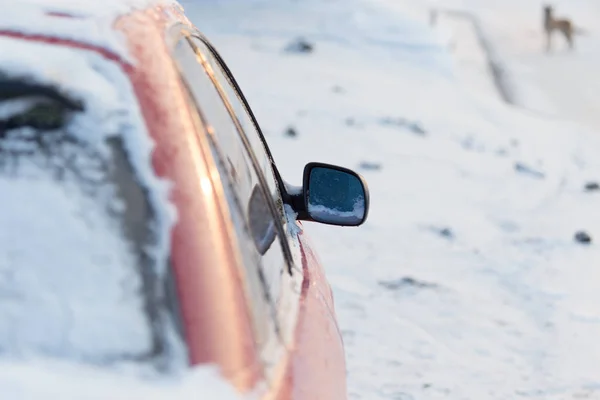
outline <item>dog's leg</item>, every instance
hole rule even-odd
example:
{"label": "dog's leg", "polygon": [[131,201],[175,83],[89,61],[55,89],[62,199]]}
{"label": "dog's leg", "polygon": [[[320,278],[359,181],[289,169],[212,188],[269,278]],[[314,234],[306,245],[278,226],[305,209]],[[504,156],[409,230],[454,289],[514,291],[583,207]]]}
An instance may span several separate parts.
{"label": "dog's leg", "polygon": [[438,18],[438,14],[437,10],[433,9],[431,9],[430,12],[430,20],[429,18],[430,26],[432,26],[432,27],[436,25]]}
{"label": "dog's leg", "polygon": [[546,30],[546,51],[548,54],[551,50],[551,32],[550,30]]}
{"label": "dog's leg", "polygon": [[564,33],[569,46],[569,48],[571,51],[574,47],[574,43],[572,30],[565,30]]}

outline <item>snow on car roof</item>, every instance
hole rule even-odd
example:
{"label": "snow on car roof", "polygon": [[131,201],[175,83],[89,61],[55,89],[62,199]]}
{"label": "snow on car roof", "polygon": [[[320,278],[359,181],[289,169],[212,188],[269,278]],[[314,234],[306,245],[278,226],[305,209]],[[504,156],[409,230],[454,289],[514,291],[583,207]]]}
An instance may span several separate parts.
{"label": "snow on car roof", "polygon": [[133,11],[159,6],[168,6],[182,9],[181,5],[175,0],[104,0],[100,1],[90,0],[20,0],[9,5],[4,5],[0,14],[0,31],[9,31],[35,35],[42,35],[78,41],[101,47],[116,53],[126,59],[127,51],[124,42],[118,33],[113,28],[113,24],[118,17]]}

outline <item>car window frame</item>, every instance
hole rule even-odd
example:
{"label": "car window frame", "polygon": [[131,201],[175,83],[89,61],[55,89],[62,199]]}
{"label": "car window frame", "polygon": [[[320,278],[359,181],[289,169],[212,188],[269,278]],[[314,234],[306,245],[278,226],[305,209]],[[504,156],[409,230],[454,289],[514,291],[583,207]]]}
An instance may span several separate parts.
{"label": "car window frame", "polygon": [[[294,275],[295,264],[289,241],[289,236],[278,212],[261,167],[250,143],[228,99],[220,89],[218,84],[208,71],[203,71],[216,91],[222,102],[230,119],[229,123],[233,125],[236,133],[239,137],[242,150],[251,163],[246,166],[252,169],[257,179],[257,184],[270,207],[269,214],[275,225],[279,238],[281,259],[283,264],[280,270],[282,275],[278,278],[280,290],[286,291],[290,289],[284,286],[284,276],[300,278],[297,268]],[[261,285],[266,301],[270,306],[268,316],[264,313],[262,307],[258,307],[258,314],[254,314],[252,319],[259,318],[254,322],[263,325],[254,329],[265,330],[266,342],[261,342],[261,362],[270,381],[283,359],[286,349],[284,344],[285,336],[282,330],[280,314],[277,299],[270,298],[269,286],[263,281]],[[190,101],[189,106],[193,108],[192,119],[197,119],[203,127],[198,133],[206,134],[210,143],[214,139],[206,128],[202,108],[193,94],[193,91],[189,85],[189,73],[184,72],[177,61],[172,59],[182,84],[182,89],[187,92]],[[190,40],[189,29],[179,27],[171,36],[171,55],[183,40],[193,55],[198,50]],[[215,140],[216,148],[210,151],[216,151],[219,161],[215,160],[215,166],[222,171],[218,164],[222,164],[225,160],[219,153],[221,149]],[[231,185],[229,173],[222,177],[224,185]],[[252,240],[252,237],[237,238],[238,234],[235,234],[237,240]],[[206,69],[204,65],[198,60],[198,68]],[[254,302],[252,293],[248,292],[249,301]],[[224,207],[231,208],[230,204],[225,203]],[[250,312],[254,309],[253,305],[249,307]],[[234,199],[235,203],[244,199]],[[269,332],[275,333],[272,337]],[[236,192],[233,197],[237,197]],[[245,264],[246,260],[241,260]]]}
{"label": "car window frame", "polygon": [[202,53],[206,53],[207,64],[211,68],[216,80],[223,89],[224,96],[226,96],[241,127],[246,133],[258,160],[262,171],[268,183],[268,188],[274,198],[283,222],[286,223],[286,215],[284,206],[285,186],[275,163],[269,146],[251,109],[233,75],[225,63],[220,56],[205,37],[201,35],[192,35],[191,40],[199,46]]}
{"label": "car window frame", "polygon": [[234,76],[229,68],[219,53],[205,35],[196,30],[188,30],[191,36],[199,40],[204,43],[218,62],[230,84],[237,95],[250,119],[260,139],[266,154],[269,160],[271,168],[274,173],[275,179],[278,185],[280,194],[284,204],[290,204],[286,186],[277,167],[273,156],[267,141],[249,104]]}
{"label": "car window frame", "polygon": [[[182,38],[186,38],[191,47],[198,50],[190,38],[195,38],[201,41],[210,51],[230,82],[232,88],[239,97],[245,111],[250,118],[266,154],[277,183],[282,204],[290,204],[288,194],[280,174],[275,165],[272,154],[260,127],[246,99],[231,72],[215,48],[205,36],[197,30],[182,24],[178,24],[172,28],[172,43],[178,43]],[[269,187],[257,157],[248,138],[247,133],[240,124],[239,119],[232,106],[220,87],[220,83],[211,79],[228,110],[240,138],[256,172],[261,187],[268,200],[269,208],[274,217],[277,232],[281,239],[283,253],[287,263],[287,271],[289,275],[293,274],[295,262],[289,242],[289,236],[283,223],[285,219],[284,210],[280,213],[268,189]]]}
{"label": "car window frame", "polygon": [[[281,334],[275,304],[269,297],[268,289],[259,273],[250,277],[245,274],[249,273],[246,268],[242,266],[242,273],[248,310],[251,316],[255,337],[261,353],[261,363],[269,372],[273,363],[271,351]],[[226,187],[232,184],[228,176],[221,177],[226,174],[223,155],[219,147],[213,147],[211,134],[207,133],[202,114],[190,88],[185,80],[181,77],[186,100],[186,105],[190,107],[192,122],[198,134],[205,134],[211,147],[210,151],[213,157],[215,167],[219,175],[220,183],[225,191],[232,191],[231,195],[235,204],[231,205],[223,198],[224,204],[230,214],[231,218],[244,218],[244,207],[240,205],[240,200],[236,192]],[[250,246],[251,238],[239,234],[234,226],[232,240],[236,241],[235,245],[240,255],[242,264],[245,264],[243,247]],[[247,229],[247,221],[243,221],[244,225],[243,230]]]}

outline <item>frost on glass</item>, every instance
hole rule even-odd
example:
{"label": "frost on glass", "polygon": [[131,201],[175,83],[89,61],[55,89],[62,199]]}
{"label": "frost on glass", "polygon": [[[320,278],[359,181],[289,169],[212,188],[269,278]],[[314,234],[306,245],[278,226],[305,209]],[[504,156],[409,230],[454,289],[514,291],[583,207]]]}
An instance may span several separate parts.
{"label": "frost on glass", "polygon": [[359,224],[364,219],[365,211],[365,192],[362,182],[354,175],[339,170],[321,167],[316,167],[311,170],[308,188],[308,212],[313,219],[317,221],[343,225],[352,225]]}
{"label": "frost on glass", "polygon": [[163,282],[159,272],[156,248],[159,238],[157,227],[160,210],[156,205],[136,166],[142,164],[126,150],[138,140],[138,150],[144,147],[145,131],[134,123],[135,119],[127,107],[118,109],[122,102],[112,102],[111,108],[101,108],[105,101],[93,92],[76,100],[53,85],[36,83],[32,78],[13,77],[0,73],[0,192],[3,196],[0,211],[0,353],[11,358],[38,356],[81,361],[99,365],[126,363],[162,365],[169,348]]}

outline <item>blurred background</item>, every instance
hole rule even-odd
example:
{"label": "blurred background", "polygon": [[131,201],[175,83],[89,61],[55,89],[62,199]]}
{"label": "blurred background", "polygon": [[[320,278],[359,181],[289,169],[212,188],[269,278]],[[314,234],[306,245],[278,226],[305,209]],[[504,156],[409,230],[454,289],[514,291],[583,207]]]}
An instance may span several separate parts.
{"label": "blurred background", "polygon": [[304,224],[322,258],[332,285],[347,354],[350,399],[429,399],[600,398],[600,253],[595,242],[600,236],[600,101],[600,37],[597,32],[600,4],[593,0],[554,1],[555,17],[569,19],[577,29],[572,50],[559,30],[552,33],[552,47],[548,52],[543,17],[543,2],[536,0],[439,0],[182,0],[186,13],[219,49],[245,93],[265,133],[285,181],[300,185],[303,164],[317,160],[356,169],[367,178],[371,193],[371,209],[368,223],[358,228],[334,228],[308,223]]}

